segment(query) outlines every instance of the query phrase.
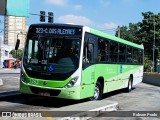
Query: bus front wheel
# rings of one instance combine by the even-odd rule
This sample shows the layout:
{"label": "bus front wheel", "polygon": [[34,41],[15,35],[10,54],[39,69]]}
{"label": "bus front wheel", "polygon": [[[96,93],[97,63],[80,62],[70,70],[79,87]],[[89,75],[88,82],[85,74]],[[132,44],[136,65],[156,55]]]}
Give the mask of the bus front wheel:
{"label": "bus front wheel", "polygon": [[103,94],[102,90],[102,86],[100,82],[97,81],[94,91],[94,96],[89,99],[93,101],[96,100],[101,100],[102,98],[102,94]]}

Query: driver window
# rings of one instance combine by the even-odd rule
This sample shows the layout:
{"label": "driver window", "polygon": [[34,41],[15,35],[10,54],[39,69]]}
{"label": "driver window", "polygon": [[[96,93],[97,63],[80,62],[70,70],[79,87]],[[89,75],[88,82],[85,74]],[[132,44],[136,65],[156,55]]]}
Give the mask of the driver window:
{"label": "driver window", "polygon": [[86,63],[93,63],[94,61],[94,45],[92,43],[88,43],[88,44],[87,46],[85,41],[85,45],[83,55],[83,62]]}
{"label": "driver window", "polygon": [[91,63],[95,62],[94,61],[94,53],[93,55],[94,51],[94,48],[93,50],[94,46],[94,45],[90,43],[88,45],[88,50],[87,55],[88,53],[88,59],[90,62]]}

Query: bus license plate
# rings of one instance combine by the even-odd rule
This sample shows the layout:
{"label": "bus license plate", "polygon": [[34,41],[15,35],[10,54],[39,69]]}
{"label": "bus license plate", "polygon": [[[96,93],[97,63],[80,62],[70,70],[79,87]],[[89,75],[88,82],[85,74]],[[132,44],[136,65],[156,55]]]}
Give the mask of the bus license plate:
{"label": "bus license plate", "polygon": [[39,95],[44,96],[50,96],[50,93],[46,92],[40,92]]}

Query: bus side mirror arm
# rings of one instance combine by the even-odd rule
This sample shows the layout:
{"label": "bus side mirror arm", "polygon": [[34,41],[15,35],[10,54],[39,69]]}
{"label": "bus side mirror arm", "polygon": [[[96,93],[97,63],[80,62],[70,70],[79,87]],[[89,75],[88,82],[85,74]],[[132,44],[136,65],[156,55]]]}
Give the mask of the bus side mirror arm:
{"label": "bus side mirror arm", "polygon": [[20,42],[20,39],[17,39],[15,47],[15,50],[18,50]]}

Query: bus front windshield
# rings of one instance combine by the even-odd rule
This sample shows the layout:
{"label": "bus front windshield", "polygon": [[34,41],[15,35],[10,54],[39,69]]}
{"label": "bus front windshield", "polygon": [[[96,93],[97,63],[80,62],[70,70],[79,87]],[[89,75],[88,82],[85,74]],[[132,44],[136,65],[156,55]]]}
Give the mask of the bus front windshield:
{"label": "bus front windshield", "polygon": [[64,37],[59,38],[53,37],[35,37],[31,36],[33,37],[28,37],[28,38],[25,51],[24,54],[24,67],[29,70],[34,71],[42,72],[59,73],[63,74],[70,73],[74,72],[78,67],[79,66],[80,48],[81,41],[80,38]]}

